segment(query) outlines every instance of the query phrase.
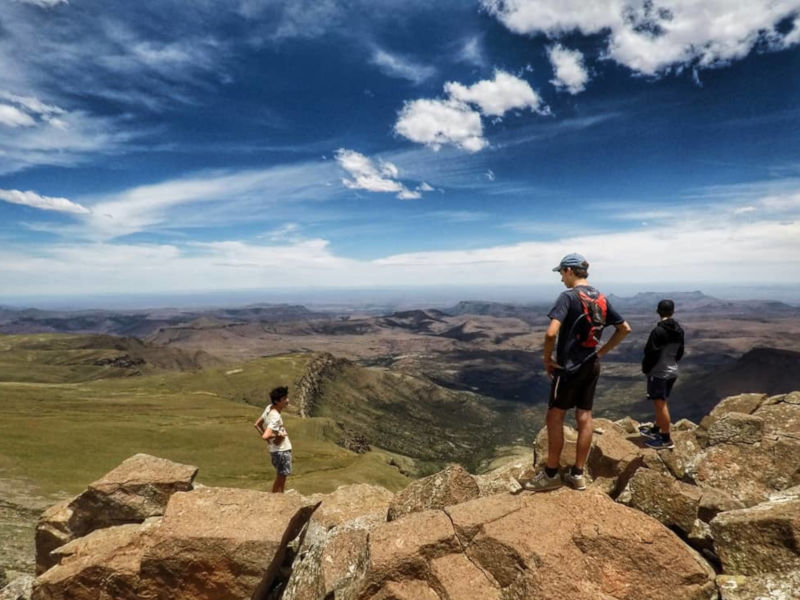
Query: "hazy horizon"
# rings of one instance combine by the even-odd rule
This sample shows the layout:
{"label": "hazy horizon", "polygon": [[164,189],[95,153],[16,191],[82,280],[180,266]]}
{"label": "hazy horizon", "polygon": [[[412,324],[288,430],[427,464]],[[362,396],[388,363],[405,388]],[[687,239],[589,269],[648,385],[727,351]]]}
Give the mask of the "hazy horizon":
{"label": "hazy horizon", "polygon": [[[551,285],[525,286],[437,286],[398,288],[285,289],[281,290],[233,290],[167,294],[109,294],[58,296],[0,296],[0,306],[15,309],[32,309],[73,311],[88,310],[153,310],[170,308],[192,310],[249,306],[257,304],[279,304],[302,305],[310,308],[339,307],[346,309],[394,307],[439,308],[453,305],[461,301],[480,301],[516,304],[550,302],[565,288],[559,283]],[[706,295],[723,300],[773,300],[800,307],[800,285],[771,286],[755,285],[743,285],[727,286],[694,284],[672,285],[657,284],[639,285],[628,283],[596,283],[604,293],[624,297],[632,297],[639,293],[689,293],[699,291]]]}

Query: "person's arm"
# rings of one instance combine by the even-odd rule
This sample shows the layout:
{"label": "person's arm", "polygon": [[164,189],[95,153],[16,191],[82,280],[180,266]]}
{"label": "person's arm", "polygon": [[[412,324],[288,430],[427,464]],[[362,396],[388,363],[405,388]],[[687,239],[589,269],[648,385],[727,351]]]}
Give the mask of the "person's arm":
{"label": "person's arm", "polygon": [[600,348],[597,351],[598,358],[602,358],[617,346],[630,332],[631,328],[625,320],[623,322],[615,325],[615,331],[611,338]]}
{"label": "person's arm", "polygon": [[262,437],[265,432],[264,425],[263,427],[264,419],[262,414],[256,421],[255,420],[254,426],[259,433]]}
{"label": "person's arm", "polygon": [[557,336],[562,323],[556,319],[552,319],[545,334],[543,353],[543,359],[546,372],[549,377],[552,378],[555,370],[561,367],[552,357],[552,354],[555,347]]}
{"label": "person's arm", "polygon": [[262,439],[269,441],[269,440],[273,440],[274,443],[279,445],[283,441],[284,437],[280,432],[268,427],[262,435]]}
{"label": "person's arm", "polygon": [[644,355],[642,361],[642,372],[646,374],[657,364],[661,347],[658,340],[658,336],[660,328],[656,327],[651,331],[644,349]]}

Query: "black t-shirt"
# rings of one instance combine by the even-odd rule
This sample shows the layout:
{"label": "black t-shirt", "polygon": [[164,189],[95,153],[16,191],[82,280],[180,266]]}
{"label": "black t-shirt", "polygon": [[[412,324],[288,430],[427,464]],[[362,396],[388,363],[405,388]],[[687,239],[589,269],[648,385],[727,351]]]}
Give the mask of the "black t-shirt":
{"label": "black t-shirt", "polygon": [[[556,347],[556,362],[564,367],[569,359],[572,362],[581,362],[596,349],[584,347],[580,344],[571,344],[569,351],[569,356],[565,356],[569,334],[575,321],[583,314],[583,308],[575,290],[579,289],[591,297],[596,297],[600,293],[594,287],[581,285],[571,289],[566,290],[560,294],[547,316],[551,319],[555,319],[561,322]],[[624,319],[616,311],[608,300],[606,300],[607,305],[606,324],[611,326],[623,323]]]}

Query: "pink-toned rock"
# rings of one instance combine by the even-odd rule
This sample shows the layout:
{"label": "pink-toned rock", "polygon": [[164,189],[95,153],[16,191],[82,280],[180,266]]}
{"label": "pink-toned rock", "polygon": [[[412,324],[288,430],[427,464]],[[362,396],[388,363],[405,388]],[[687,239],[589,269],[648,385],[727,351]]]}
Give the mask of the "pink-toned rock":
{"label": "pink-toned rock", "polygon": [[[577,492],[565,488],[546,494],[500,494],[479,498],[438,510],[411,513],[370,530],[363,573],[350,580],[346,588],[326,597],[348,599],[413,599],[462,600],[476,598],[559,600],[571,598],[645,600],[710,600],[715,594],[713,570],[670,531],[649,516],[616,503],[600,491]],[[315,597],[299,595],[294,588],[291,600]]]}
{"label": "pink-toned rock", "polygon": [[316,506],[307,504],[299,495],[266,493],[249,490],[218,488],[202,488],[188,493],[177,493],[172,496],[160,526],[155,530],[153,543],[144,552],[141,561],[139,597],[149,600],[215,600],[225,598],[265,598],[283,562],[287,544],[298,535],[309,519]]}
{"label": "pink-toned rock", "polygon": [[587,459],[586,468],[594,486],[615,497],[619,494],[635,471],[643,465],[644,461],[641,449],[630,441],[624,431],[607,419],[594,419],[595,433],[591,450]]}
{"label": "pink-toned rock", "polygon": [[366,517],[385,520],[388,508],[396,494],[379,485],[361,484],[353,484],[338,487],[334,492],[326,494],[315,494],[308,497],[309,503],[319,504],[319,508],[314,512],[311,522],[326,530],[360,517]]}
{"label": "pink-toned rock", "polygon": [[800,570],[800,550],[797,545],[800,538],[800,498],[782,501],[770,501],[748,508],[720,513],[710,523],[715,546],[725,574],[746,575],[759,575],[771,573],[785,573],[795,570]]}
{"label": "pink-toned rock", "polygon": [[720,401],[712,410],[709,414],[710,421],[709,425],[726,414],[734,412],[738,413],[751,414],[763,403],[768,399],[767,394],[757,393],[745,393],[734,396],[727,397]]}
{"label": "pink-toned rock", "polygon": [[198,468],[144,454],[137,454],[122,462],[119,466],[88,486],[88,489],[68,502],[58,504],[45,512],[37,525],[36,539],[37,573],[43,572],[55,563],[49,552],[61,545],[97,529],[129,523],[140,523],[150,517],[162,515],[171,495],[176,492],[190,490]]}
{"label": "pink-toned rock", "polygon": [[138,597],[140,563],[143,552],[152,541],[151,533],[155,523],[116,526],[97,530],[83,537],[69,542],[54,552],[59,563],[37,578],[33,586],[32,600],[92,600],[100,598],[117,599],[133,599]]}
{"label": "pink-toned rock", "polygon": [[517,458],[491,471],[474,477],[478,485],[480,496],[487,496],[500,493],[516,493],[521,491],[522,487],[518,481],[530,479],[533,475],[533,467],[530,459],[526,460]]}
{"label": "pink-toned rock", "polygon": [[655,518],[666,526],[676,528],[688,535],[693,530],[698,514],[698,510],[702,495],[701,489],[693,485],[678,481],[671,476],[662,474],[651,470],[642,468],[637,471],[630,480],[626,489],[620,496],[619,500],[625,504]]}
{"label": "pink-toned rock", "polygon": [[675,446],[673,450],[665,452],[655,452],[658,458],[667,468],[670,473],[677,479],[688,481],[694,481],[696,473],[698,461],[700,460],[702,448],[696,436],[694,429],[690,430],[678,431],[673,431],[671,437]]}
{"label": "pink-toned rock", "polygon": [[453,464],[447,466],[444,470],[414,482],[396,494],[389,507],[388,514],[388,520],[395,520],[404,515],[434,508],[438,508],[466,501],[479,496],[480,490],[475,478],[459,465]]}
{"label": "pink-toned rock", "polygon": [[336,598],[347,597],[349,588],[363,577],[368,563],[368,529],[364,527],[343,525],[332,529],[319,536],[315,544],[301,553],[294,561],[291,575],[282,596],[282,600],[315,600],[332,597]]}
{"label": "pink-toned rock", "polygon": [[765,501],[773,493],[800,484],[800,442],[786,438],[778,438],[778,441],[764,440],[761,444],[747,445],[720,445],[709,447],[703,452],[697,466],[695,481],[702,487],[713,487],[724,491],[734,498],[749,506]]}
{"label": "pink-toned rock", "polygon": [[751,445],[760,442],[763,436],[765,423],[763,417],[748,414],[732,412],[724,415],[712,423],[708,429],[708,445],[729,444]]}

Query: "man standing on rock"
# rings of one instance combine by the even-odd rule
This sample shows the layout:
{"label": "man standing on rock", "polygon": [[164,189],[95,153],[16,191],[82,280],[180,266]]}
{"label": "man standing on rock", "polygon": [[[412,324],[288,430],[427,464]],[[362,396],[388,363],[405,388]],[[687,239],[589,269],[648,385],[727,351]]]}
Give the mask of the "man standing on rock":
{"label": "man standing on rock", "polygon": [[654,402],[655,422],[653,426],[642,425],[639,429],[640,433],[648,439],[645,445],[657,449],[669,449],[674,447],[670,433],[670,417],[667,401],[678,375],[678,364],[684,353],[684,332],[678,323],[673,319],[674,303],[671,299],[663,299],[658,303],[657,310],[660,320],[651,332],[645,347],[642,363],[642,370],[647,377],[647,397]]}
{"label": "man standing on rock", "polygon": [[[544,339],[544,363],[548,376],[552,379],[546,423],[548,438],[548,456],[545,468],[524,485],[524,489],[539,492],[558,488],[563,484],[559,474],[559,462],[564,443],[563,424],[567,412],[575,407],[578,432],[575,464],[564,474],[563,480],[575,489],[582,490],[586,487],[583,471],[592,441],[592,410],[594,395],[600,372],[600,359],[619,344],[631,330],[626,321],[615,311],[602,294],[587,282],[589,264],[581,254],[573,253],[565,256],[553,271],[561,273],[561,280],[568,289],[560,294],[548,316],[551,320]],[[615,332],[608,342],[598,347],[599,338],[603,327],[613,324]],[[556,361],[551,355],[556,348]]]}
{"label": "man standing on rock", "polygon": [[273,389],[270,393],[271,404],[266,408],[254,425],[261,435],[262,439],[266,440],[269,446],[271,461],[276,470],[276,477],[272,489],[272,493],[283,493],[287,476],[291,474],[292,466],[292,446],[282,420],[281,411],[289,405],[288,387],[282,386]]}

